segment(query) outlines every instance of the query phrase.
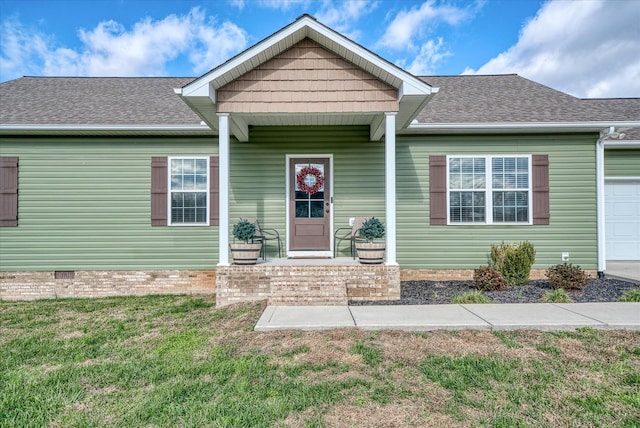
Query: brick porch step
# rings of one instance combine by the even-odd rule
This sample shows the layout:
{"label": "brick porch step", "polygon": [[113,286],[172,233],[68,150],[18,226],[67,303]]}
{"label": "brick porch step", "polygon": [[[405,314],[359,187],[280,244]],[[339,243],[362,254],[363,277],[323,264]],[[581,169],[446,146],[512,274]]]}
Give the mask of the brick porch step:
{"label": "brick porch step", "polygon": [[347,305],[348,301],[346,284],[342,281],[336,283],[332,281],[321,281],[316,275],[306,276],[301,275],[299,276],[284,278],[279,278],[271,283],[270,296],[268,302],[269,305]]}
{"label": "brick porch step", "polygon": [[252,266],[219,266],[216,271],[216,305],[220,307],[235,303],[262,300],[267,300],[269,305],[347,305],[349,300],[392,300],[400,298],[400,270],[398,265],[361,265],[350,260],[276,260]]}

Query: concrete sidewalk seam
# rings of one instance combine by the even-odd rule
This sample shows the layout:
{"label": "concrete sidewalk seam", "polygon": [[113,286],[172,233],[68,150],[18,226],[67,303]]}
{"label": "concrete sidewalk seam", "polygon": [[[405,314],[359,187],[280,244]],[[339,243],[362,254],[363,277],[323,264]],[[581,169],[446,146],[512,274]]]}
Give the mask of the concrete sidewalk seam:
{"label": "concrete sidewalk seam", "polygon": [[358,327],[358,324],[351,309],[351,306],[349,305],[347,305],[348,310],[354,325],[354,327]]}
{"label": "concrete sidewalk seam", "polygon": [[560,306],[556,303],[552,303],[552,305],[558,308],[575,314],[585,318],[590,319],[603,325],[604,326],[609,326],[609,323],[606,322],[584,314],[565,307]]}
{"label": "concrete sidewalk seam", "polygon": [[494,324],[485,319],[481,316],[477,314],[463,304],[460,304],[461,307],[471,314],[485,323],[486,323],[490,330],[493,331],[493,329],[495,326]]}

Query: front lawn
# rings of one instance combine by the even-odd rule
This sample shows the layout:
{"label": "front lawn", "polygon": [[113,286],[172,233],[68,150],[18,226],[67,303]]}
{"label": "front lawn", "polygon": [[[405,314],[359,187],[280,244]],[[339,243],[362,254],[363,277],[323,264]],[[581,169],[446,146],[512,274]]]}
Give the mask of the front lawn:
{"label": "front lawn", "polygon": [[519,331],[515,332],[464,331],[423,333],[375,332],[346,329],[318,332],[288,332],[256,333],[252,329],[264,306],[260,304],[242,305],[216,310],[214,296],[154,296],[95,299],[71,299],[28,302],[0,302],[0,426],[124,426],[304,427],[501,426],[640,426],[640,332],[583,330],[572,332]]}

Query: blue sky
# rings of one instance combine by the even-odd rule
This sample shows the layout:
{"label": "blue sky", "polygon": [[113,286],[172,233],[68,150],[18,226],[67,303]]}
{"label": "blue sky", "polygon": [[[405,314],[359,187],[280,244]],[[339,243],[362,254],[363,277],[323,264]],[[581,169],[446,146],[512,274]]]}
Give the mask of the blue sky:
{"label": "blue sky", "polygon": [[168,0],[0,0],[0,82],[26,75],[69,76],[199,76],[307,13],[388,60],[417,75],[515,73],[579,97],[640,97],[640,0],[294,0],[218,0],[214,1]]}

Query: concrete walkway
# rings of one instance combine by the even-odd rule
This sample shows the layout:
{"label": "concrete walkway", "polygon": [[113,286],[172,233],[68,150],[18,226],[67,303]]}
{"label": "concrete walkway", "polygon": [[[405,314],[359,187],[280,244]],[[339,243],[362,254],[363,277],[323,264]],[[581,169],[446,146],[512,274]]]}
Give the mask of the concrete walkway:
{"label": "concrete walkway", "polygon": [[543,303],[521,304],[462,304],[440,305],[384,305],[362,306],[267,306],[255,327],[255,331],[294,330],[313,330],[355,327],[367,330],[391,329],[413,331],[424,331],[442,329],[473,329],[496,330],[532,329],[541,330],[572,330],[582,327],[588,327],[598,329],[617,329],[640,330],[640,303],[612,302],[614,303],[577,303],[563,304]]}

